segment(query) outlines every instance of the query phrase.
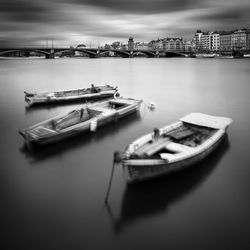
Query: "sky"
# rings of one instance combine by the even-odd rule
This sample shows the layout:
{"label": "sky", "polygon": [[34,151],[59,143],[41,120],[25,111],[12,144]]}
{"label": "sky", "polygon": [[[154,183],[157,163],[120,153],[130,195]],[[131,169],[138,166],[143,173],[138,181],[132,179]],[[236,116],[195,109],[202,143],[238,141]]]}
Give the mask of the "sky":
{"label": "sky", "polygon": [[52,45],[52,39],[54,46],[63,47],[75,46],[79,44],[95,47],[116,41],[127,43],[129,37],[133,37],[135,42],[148,42],[155,39],[167,37],[182,37],[190,40],[194,35],[198,28],[205,31],[226,30],[231,30],[243,28],[250,28],[250,0],[0,0],[0,47],[16,46],[16,47]]}

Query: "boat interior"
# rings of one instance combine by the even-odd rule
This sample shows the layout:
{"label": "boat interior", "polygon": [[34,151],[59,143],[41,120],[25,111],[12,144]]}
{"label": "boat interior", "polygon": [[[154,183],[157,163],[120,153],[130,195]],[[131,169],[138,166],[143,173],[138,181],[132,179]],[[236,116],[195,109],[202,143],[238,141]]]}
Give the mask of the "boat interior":
{"label": "boat interior", "polygon": [[54,96],[57,97],[62,97],[76,95],[80,95],[90,93],[90,89],[76,89],[78,90],[74,90],[62,91],[54,92]]}
{"label": "boat interior", "polygon": [[98,110],[102,111],[107,110],[119,110],[123,108],[127,107],[130,105],[127,103],[125,103],[113,100],[109,100],[111,101],[100,103],[100,105],[99,103],[97,107],[89,108],[89,110]]}
{"label": "boat interior", "polygon": [[61,130],[77,124],[88,120],[94,117],[94,116],[93,112],[89,112],[88,109],[82,109],[78,110],[74,110],[70,112],[66,115],[65,116],[54,119],[51,120],[45,123],[43,127],[46,129],[55,131],[59,131]]}
{"label": "boat interior", "polygon": [[180,126],[173,130],[169,132],[160,135],[155,132],[150,140],[140,146],[136,149],[131,157],[135,159],[137,158],[141,159],[146,158],[155,159],[162,158],[160,154],[164,154],[173,155],[179,153],[186,152],[200,145],[215,133],[216,129],[205,127],[198,126],[186,123],[183,122]]}
{"label": "boat interior", "polygon": [[111,101],[100,103],[95,107],[88,107],[80,109],[74,110],[63,116],[49,120],[44,123],[39,125],[39,126],[33,128],[28,132],[37,136],[45,136],[49,134],[57,132],[63,129],[65,129],[75,125],[89,120],[103,113],[103,112],[112,111],[118,110],[127,106],[129,106],[129,104],[120,102],[113,100],[115,101]]}
{"label": "boat interior", "polygon": [[127,103],[123,103],[115,102],[109,101],[111,102],[104,102],[103,105],[97,107],[89,108],[83,108],[78,110],[74,110],[63,116],[58,118],[53,119],[47,122],[43,125],[33,129],[33,133],[35,132],[38,136],[40,135],[41,136],[50,133],[54,131],[59,131],[61,130],[77,124],[80,123],[87,121],[94,117],[95,117],[100,114],[104,111],[111,110],[118,110],[127,106],[129,105]]}

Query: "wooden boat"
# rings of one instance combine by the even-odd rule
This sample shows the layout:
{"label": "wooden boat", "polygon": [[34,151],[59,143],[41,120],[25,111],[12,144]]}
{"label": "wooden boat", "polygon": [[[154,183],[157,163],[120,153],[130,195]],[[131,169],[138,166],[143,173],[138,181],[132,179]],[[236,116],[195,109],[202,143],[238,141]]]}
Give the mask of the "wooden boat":
{"label": "wooden boat", "polygon": [[92,131],[94,132],[98,128],[110,122],[115,121],[136,111],[140,109],[141,100],[137,100],[130,98],[114,98],[109,100],[104,101],[87,106],[87,105],[80,109],[73,110],[69,113],[52,118],[34,125],[26,129],[19,131],[19,133],[23,136],[28,147],[30,147],[33,145],[42,145],[46,144],[60,141],[72,136],[85,132]]}
{"label": "wooden boat", "polygon": [[186,172],[171,176],[171,178],[160,178],[147,182],[141,182],[140,185],[127,185],[124,190],[121,201],[120,212],[113,213],[111,203],[107,208],[113,228],[116,233],[121,233],[124,229],[128,229],[131,224],[138,223],[145,217],[151,217],[162,213],[166,214],[169,212],[169,208],[179,200],[189,193],[193,192],[200,185],[212,174],[218,164],[229,148],[229,141],[226,134],[225,138],[214,153],[207,157],[207,160],[200,162],[200,164]]}
{"label": "wooden boat", "polygon": [[199,113],[191,113],[178,121],[168,126],[158,129],[153,132],[143,136],[133,142],[128,146],[123,154],[119,155],[120,160],[122,161],[125,175],[128,183],[133,183],[138,181],[142,181],[181,170],[202,160],[208,155],[220,144],[226,133],[228,127],[232,121],[230,118],[212,116]]}
{"label": "wooden boat", "polygon": [[54,92],[34,93],[29,93],[25,91],[25,100],[30,106],[36,104],[44,104],[60,102],[72,101],[81,100],[85,100],[108,97],[119,96],[119,94],[117,88],[109,85],[100,86],[96,86],[92,85],[91,87],[87,88],[71,90],[59,91]]}

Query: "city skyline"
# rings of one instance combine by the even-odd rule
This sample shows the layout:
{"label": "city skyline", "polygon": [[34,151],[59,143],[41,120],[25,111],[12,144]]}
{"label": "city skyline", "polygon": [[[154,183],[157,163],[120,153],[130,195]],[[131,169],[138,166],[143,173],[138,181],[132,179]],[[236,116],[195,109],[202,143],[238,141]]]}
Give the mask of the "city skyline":
{"label": "city skyline", "polygon": [[1,46],[44,46],[46,42],[54,41],[54,45],[61,46],[76,45],[82,43],[94,43],[102,45],[115,41],[126,42],[130,36],[134,37],[136,41],[148,41],[162,37],[179,37],[183,36],[190,39],[194,36],[196,29],[209,30],[227,30],[250,27],[250,16],[248,15],[250,8],[250,2],[246,0],[232,1],[216,0],[218,1],[184,0],[177,1],[171,0],[157,0],[153,1],[141,0],[128,1],[124,0],[75,0],[71,1],[67,0],[47,0],[32,2],[25,0],[15,0],[11,1],[3,0],[0,3],[0,42]]}

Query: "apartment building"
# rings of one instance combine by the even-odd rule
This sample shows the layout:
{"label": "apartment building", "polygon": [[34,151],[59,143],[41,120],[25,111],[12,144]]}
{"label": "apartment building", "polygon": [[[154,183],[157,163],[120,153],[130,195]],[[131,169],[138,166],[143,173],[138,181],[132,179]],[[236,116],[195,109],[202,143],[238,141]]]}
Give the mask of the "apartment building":
{"label": "apartment building", "polygon": [[220,50],[220,34],[217,32],[212,32],[214,33],[210,33],[209,36],[209,50],[215,52],[216,52]]}
{"label": "apartment building", "polygon": [[241,30],[237,30],[232,33],[231,36],[232,49],[235,50],[249,50],[250,48],[250,30],[248,29],[239,29]]}
{"label": "apartment building", "polygon": [[184,46],[183,39],[181,38],[164,38],[163,41],[163,49],[169,51],[182,51],[184,50]]}
{"label": "apartment building", "polygon": [[220,34],[220,51],[223,52],[227,52],[232,51],[232,33],[231,31],[227,32],[229,31],[222,31]]}

